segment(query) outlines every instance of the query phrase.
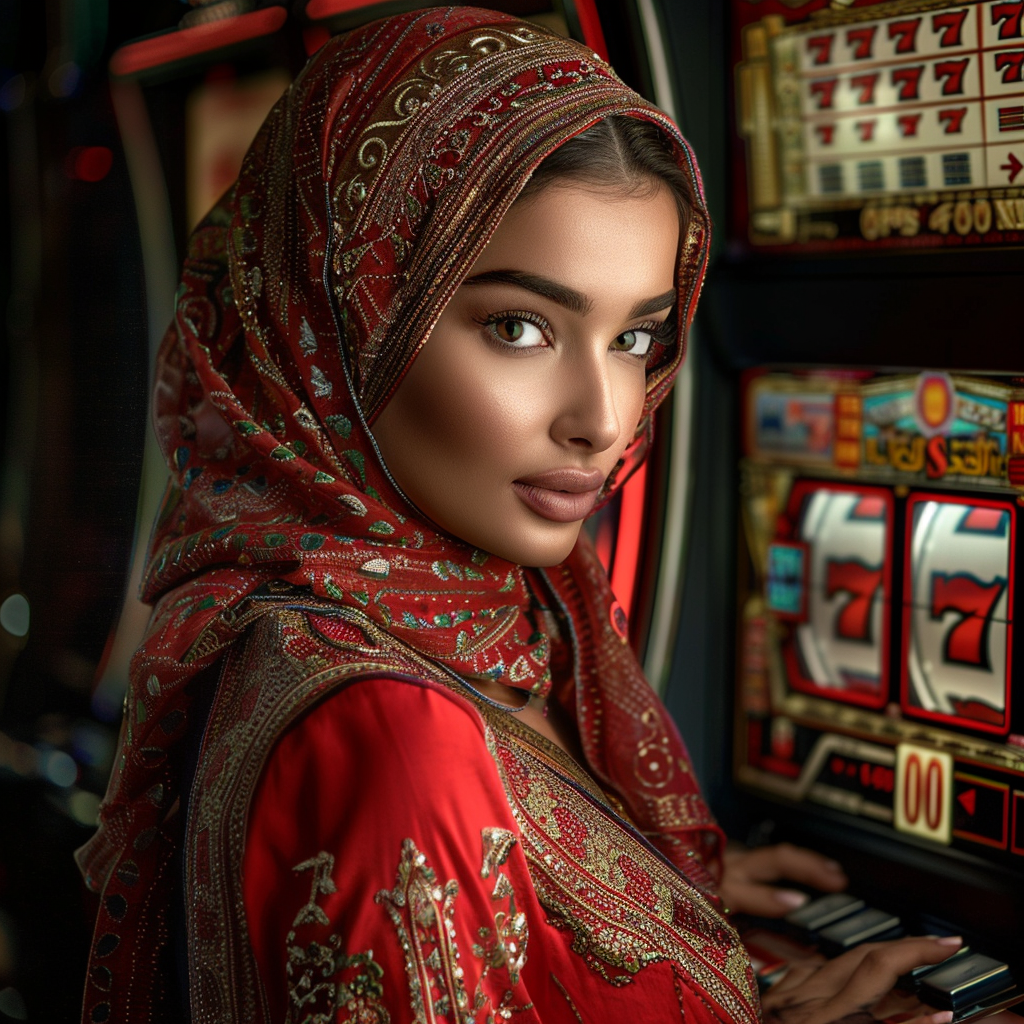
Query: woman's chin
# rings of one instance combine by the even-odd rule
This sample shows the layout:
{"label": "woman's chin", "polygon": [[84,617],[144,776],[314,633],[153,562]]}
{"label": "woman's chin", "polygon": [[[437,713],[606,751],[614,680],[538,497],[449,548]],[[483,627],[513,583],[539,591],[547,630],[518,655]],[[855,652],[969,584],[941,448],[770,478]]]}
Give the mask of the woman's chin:
{"label": "woman's chin", "polygon": [[566,559],[574,547],[582,527],[582,520],[573,523],[545,524],[555,528],[523,532],[527,535],[505,535],[499,538],[492,538],[490,543],[475,545],[514,564],[535,568],[545,568],[557,565]]}
{"label": "woman's chin", "polygon": [[531,568],[545,569],[564,561],[568,557],[579,537],[583,522],[562,523],[556,536],[512,542],[503,546],[504,550],[496,553],[508,561]]}

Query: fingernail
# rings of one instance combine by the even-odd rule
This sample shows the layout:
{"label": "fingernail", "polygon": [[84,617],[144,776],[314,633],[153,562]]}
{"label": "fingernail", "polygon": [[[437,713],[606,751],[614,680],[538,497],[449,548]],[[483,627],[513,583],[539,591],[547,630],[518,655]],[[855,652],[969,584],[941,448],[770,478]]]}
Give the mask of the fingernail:
{"label": "fingernail", "polygon": [[963,943],[963,938],[960,936],[945,936],[936,940],[939,945],[954,947],[960,947]]}
{"label": "fingernail", "polygon": [[780,890],[775,893],[775,897],[777,901],[788,908],[795,909],[802,906],[808,902],[809,897],[805,894],[801,892],[790,890]]}
{"label": "fingernail", "polygon": [[953,1019],[953,1011],[942,1011],[932,1015],[931,1018],[933,1024],[950,1024]]}
{"label": "fingernail", "polygon": [[842,873],[843,871],[842,865],[838,861],[832,860],[828,860],[826,863],[827,868],[832,871]]}

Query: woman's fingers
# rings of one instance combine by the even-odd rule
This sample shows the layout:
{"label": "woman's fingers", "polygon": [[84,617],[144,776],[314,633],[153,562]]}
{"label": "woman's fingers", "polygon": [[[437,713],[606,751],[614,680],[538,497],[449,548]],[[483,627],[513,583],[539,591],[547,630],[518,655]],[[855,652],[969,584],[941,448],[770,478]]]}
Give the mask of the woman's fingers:
{"label": "woman's fingers", "polygon": [[771,918],[784,916],[807,902],[808,898],[804,893],[767,884],[742,881],[734,878],[730,883],[723,885],[722,890],[723,899],[731,911]]}
{"label": "woman's fingers", "polygon": [[909,1024],[949,1024],[953,1019],[953,1011],[946,1010],[918,1016],[906,1023]]}
{"label": "woman's fingers", "polygon": [[906,1024],[917,1017],[933,1012],[935,1008],[926,1006],[915,993],[898,989],[892,989],[871,1008],[873,1016],[890,1024]]}
{"label": "woman's fingers", "polygon": [[[765,994],[763,1001],[765,1011],[784,1024],[828,1024],[871,1010],[890,994],[898,978],[914,967],[941,962],[958,949],[961,941],[956,938],[908,938],[892,942],[866,944],[821,965],[797,963],[782,980]],[[920,1015],[916,1008],[908,1005],[903,1010],[906,1019],[913,1018],[912,1024],[948,1024],[949,1019],[942,1016],[944,1010]]]}
{"label": "woman's fingers", "polygon": [[727,850],[725,875],[721,888],[723,899],[730,910],[767,917],[780,917],[803,905],[809,899],[805,893],[772,884],[784,879],[825,891],[840,891],[847,885],[847,879],[838,863],[811,851],[786,843],[754,849],[732,848]]}
{"label": "woman's fingers", "polygon": [[[958,939],[909,938],[887,943],[865,945],[830,962],[807,982],[808,997],[823,999],[821,1014],[815,1014],[817,1024],[825,1024],[854,1012],[872,1007],[893,987],[899,977],[917,966],[939,963],[949,957],[961,945]],[[821,986],[831,986],[832,993],[828,996]]]}
{"label": "woman's fingers", "polygon": [[788,1004],[790,992],[798,990],[822,967],[824,959],[813,961],[801,961],[792,963],[782,978],[772,986],[762,997],[763,1006],[767,1009],[777,1008]]}
{"label": "woman's fingers", "polygon": [[813,851],[787,843],[750,850],[744,859],[743,870],[749,880],[759,882],[772,882],[784,879],[806,885],[824,891],[839,891],[848,884],[848,880],[839,863]]}

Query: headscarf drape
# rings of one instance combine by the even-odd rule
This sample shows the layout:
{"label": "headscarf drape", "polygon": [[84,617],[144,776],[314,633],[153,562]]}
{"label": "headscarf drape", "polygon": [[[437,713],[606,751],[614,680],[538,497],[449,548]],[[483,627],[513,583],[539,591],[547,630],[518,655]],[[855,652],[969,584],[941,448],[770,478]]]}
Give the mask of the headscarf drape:
{"label": "headscarf drape", "polygon": [[[361,611],[402,643],[458,674],[480,674],[540,694],[550,687],[549,643],[522,568],[447,535],[408,502],[384,466],[371,435],[373,421],[398,386],[441,312],[541,159],[567,140],[610,114],[643,118],[660,126],[691,186],[691,216],[680,247],[675,343],[654,346],[647,365],[647,397],[636,438],[604,487],[606,501],[645,455],[652,415],[677,373],[708,257],[707,215],[693,154],[671,120],[624,85],[588,48],[502,14],[469,8],[438,8],[379,21],[326,44],[277,103],[246,156],[239,179],[191,236],[172,324],[159,351],[154,422],[173,475],[152,538],[143,596],[156,604],[149,632],[133,663],[122,746],[95,837],[78,854],[89,886],[100,892],[118,872],[146,880],[163,854],[154,841],[179,796],[178,761],[197,676],[224,656],[253,615],[291,597],[296,588]],[[713,830],[674,729],[662,712],[640,722],[629,695],[646,686],[632,655],[603,664],[597,642],[587,653],[579,727],[591,764],[623,792],[636,819],[652,831]],[[566,593],[574,628],[585,639],[613,614],[612,594],[585,551],[549,576]],[[672,779],[643,779],[637,750],[668,750],[682,769]]]}

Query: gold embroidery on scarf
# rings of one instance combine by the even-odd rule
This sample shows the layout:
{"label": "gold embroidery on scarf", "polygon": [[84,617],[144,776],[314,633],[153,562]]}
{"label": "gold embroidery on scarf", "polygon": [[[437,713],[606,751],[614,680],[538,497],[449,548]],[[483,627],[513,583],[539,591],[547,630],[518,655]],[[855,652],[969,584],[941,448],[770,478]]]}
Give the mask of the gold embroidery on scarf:
{"label": "gold embroidery on scarf", "polygon": [[[494,927],[482,926],[478,931],[479,941],[473,944],[472,953],[483,962],[483,969],[471,1003],[465,983],[454,919],[459,886],[454,878],[441,886],[427,860],[410,838],[403,841],[395,888],[377,892],[375,901],[384,906],[395,928],[404,957],[414,1024],[426,1024],[442,1017],[458,1024],[490,1024],[509,1019],[515,1011],[531,1008],[532,1004],[516,1004],[514,990],[526,960],[528,929],[525,915],[516,911],[513,885],[501,869],[517,839],[510,831],[495,827],[482,829],[483,853],[481,879],[495,878],[491,899],[505,905],[494,914]],[[485,981],[498,971],[504,972],[507,983],[497,1006],[485,987]]]}
{"label": "gold embroidery on scarf", "polygon": [[381,1003],[383,970],[374,959],[372,950],[351,954],[343,953],[341,936],[332,932],[324,943],[313,937],[303,944],[298,933],[312,926],[330,927],[330,919],[318,903],[318,898],[338,891],[332,877],[335,860],[331,854],[323,851],[292,868],[295,873],[309,871],[313,872],[309,900],[297,913],[287,937],[288,1010],[285,1024],[390,1024],[390,1015]]}

